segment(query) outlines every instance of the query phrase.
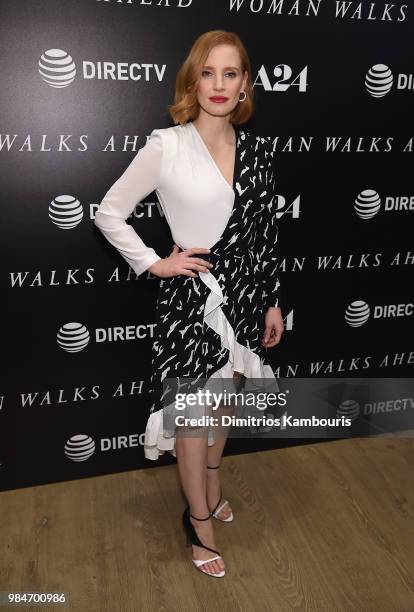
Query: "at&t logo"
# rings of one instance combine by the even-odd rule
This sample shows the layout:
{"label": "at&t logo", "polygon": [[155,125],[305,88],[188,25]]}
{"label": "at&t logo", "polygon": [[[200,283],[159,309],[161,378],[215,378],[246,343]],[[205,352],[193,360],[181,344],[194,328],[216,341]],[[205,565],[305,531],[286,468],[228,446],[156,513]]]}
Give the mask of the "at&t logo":
{"label": "at&t logo", "polygon": [[371,313],[371,307],[364,300],[356,300],[348,306],[345,312],[345,321],[352,327],[359,327],[365,324],[372,315],[372,319],[381,319],[401,317],[411,317],[413,314],[414,303],[378,305],[374,306]]}
{"label": "at&t logo", "polygon": [[[394,77],[390,68],[386,65],[381,63],[373,65],[367,72],[365,78],[365,84],[367,92],[373,97],[378,98],[383,97],[389,93],[392,89],[394,84]],[[414,75],[412,74],[399,73],[397,76],[396,85],[396,90],[414,90]]]}
{"label": "at&t logo", "polygon": [[[103,80],[125,80],[138,81],[142,80],[148,82],[154,80],[162,82],[166,69],[165,63],[161,65],[149,63],[137,63],[98,61],[82,60],[81,64],[82,68],[81,75],[83,79],[88,80],[94,79]],[[42,54],[38,62],[38,71],[43,81],[54,88],[64,88],[73,83],[77,74],[75,63],[70,54],[64,50],[53,48],[46,51]]]}
{"label": "at&t logo", "polygon": [[[364,220],[368,220],[376,216],[381,209],[381,198],[377,191],[372,189],[366,189],[358,194],[354,202],[354,210],[358,217]],[[414,211],[414,196],[385,196],[383,208],[384,212],[401,212]]]}
{"label": "at&t logo", "polygon": [[[132,341],[144,339],[148,337],[153,338],[155,331],[156,323],[147,323],[144,324],[120,326],[105,328],[96,328],[94,331],[94,339],[96,343]],[[57,335],[57,343],[60,348],[69,353],[75,353],[84,350],[88,345],[91,339],[90,334],[87,328],[84,324],[77,322],[68,322],[59,329]]]}
{"label": "at&t logo", "polygon": [[[85,461],[91,458],[97,449],[95,442],[92,437],[87,434],[75,434],[66,441],[64,448],[64,453],[67,458],[75,462],[80,462]],[[145,433],[139,434],[133,434],[119,435],[108,438],[100,438],[98,448],[101,452],[110,451],[120,451],[131,448],[136,448],[144,444]]]}

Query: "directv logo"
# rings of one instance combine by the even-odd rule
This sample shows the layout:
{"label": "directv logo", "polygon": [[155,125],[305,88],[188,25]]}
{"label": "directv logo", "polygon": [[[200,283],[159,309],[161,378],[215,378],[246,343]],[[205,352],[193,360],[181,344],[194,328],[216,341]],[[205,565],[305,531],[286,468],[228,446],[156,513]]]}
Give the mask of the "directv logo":
{"label": "directv logo", "polygon": [[[158,82],[162,82],[166,69],[166,64],[160,65],[146,62],[141,64],[137,63],[98,61],[82,60],[82,75],[83,79],[114,80],[137,81],[141,80],[147,82],[154,80]],[[64,88],[73,83],[77,72],[75,63],[70,54],[61,49],[49,49],[42,54],[38,62],[38,71],[43,81],[54,88]]]}
{"label": "directv logo", "polygon": [[359,327],[365,324],[372,315],[372,319],[381,319],[407,317],[412,317],[414,310],[414,304],[409,302],[409,303],[377,305],[374,306],[371,314],[371,307],[363,300],[356,300],[347,307],[345,314],[345,321],[352,327]]}
{"label": "directv logo", "polygon": [[[75,462],[80,462],[85,461],[91,458],[97,449],[95,442],[89,434],[77,434],[70,437],[66,442],[64,448],[64,453],[67,458]],[[137,434],[138,433],[114,436],[110,438],[102,438],[99,440],[100,446],[97,447],[101,452],[110,451],[121,451],[133,448],[137,448],[144,445],[145,433]]]}
{"label": "directv logo", "polygon": [[[394,79],[393,74],[390,68],[384,64],[376,64],[369,69],[365,77],[365,84],[367,92],[374,98],[379,98],[383,97],[389,93],[393,87],[394,83]],[[397,77],[396,88],[398,90],[414,90],[414,75],[412,74],[399,73]]]}

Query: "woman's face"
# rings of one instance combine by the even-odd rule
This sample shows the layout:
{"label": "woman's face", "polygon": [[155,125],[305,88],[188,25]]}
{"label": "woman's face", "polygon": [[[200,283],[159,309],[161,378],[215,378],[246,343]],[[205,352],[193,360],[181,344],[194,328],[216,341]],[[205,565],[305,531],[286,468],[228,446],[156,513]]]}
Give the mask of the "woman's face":
{"label": "woman's face", "polygon": [[240,59],[238,50],[235,46],[227,44],[222,44],[216,46],[211,50],[203,67],[202,68],[197,91],[199,104],[203,110],[212,115],[219,116],[224,116],[230,114],[238,104],[240,92],[244,90],[247,82],[247,70],[243,76],[240,64]]}

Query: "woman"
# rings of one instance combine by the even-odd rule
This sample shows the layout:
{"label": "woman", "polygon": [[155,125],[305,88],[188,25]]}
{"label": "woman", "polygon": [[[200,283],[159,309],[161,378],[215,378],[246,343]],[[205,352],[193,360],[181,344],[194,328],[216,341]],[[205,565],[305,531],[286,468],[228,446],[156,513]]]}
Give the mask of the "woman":
{"label": "woman", "polygon": [[[147,270],[161,278],[157,304],[157,333],[153,346],[151,388],[153,400],[145,434],[144,452],[147,458],[156,459],[167,450],[177,457],[180,479],[189,504],[182,517],[188,540],[193,546],[193,561],[198,569],[216,578],[225,575],[224,561],[216,549],[211,517],[229,523],[234,517],[229,502],[222,498],[218,469],[226,440],[225,428],[221,436],[206,435],[188,436],[165,423],[168,407],[172,405],[174,389],[165,384],[165,380],[186,378],[215,380],[232,378],[276,379],[265,352],[280,341],[284,329],[280,306],[280,285],[277,275],[278,253],[274,189],[273,151],[269,140],[239,127],[253,114],[253,92],[250,63],[244,46],[236,34],[218,29],[200,35],[177,75],[175,102],[169,109],[175,125],[168,128],[153,130],[145,146],[141,148],[124,173],[108,191],[96,212],[95,224],[118,250],[138,275]],[[168,257],[162,258],[143,242],[126,220],[140,201],[154,190],[157,194],[176,244]]]}

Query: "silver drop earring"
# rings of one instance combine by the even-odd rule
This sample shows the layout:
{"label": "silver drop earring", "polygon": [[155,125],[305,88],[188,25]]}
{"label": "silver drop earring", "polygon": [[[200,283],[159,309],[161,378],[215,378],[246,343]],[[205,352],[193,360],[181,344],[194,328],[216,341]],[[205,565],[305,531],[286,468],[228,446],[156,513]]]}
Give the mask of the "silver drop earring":
{"label": "silver drop earring", "polygon": [[240,92],[240,93],[244,94],[244,98],[242,99],[241,100],[239,96],[239,102],[242,102],[246,100],[247,96],[246,92],[244,91]]}

